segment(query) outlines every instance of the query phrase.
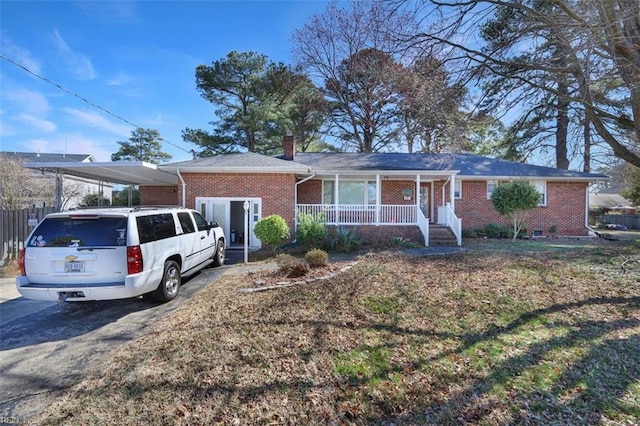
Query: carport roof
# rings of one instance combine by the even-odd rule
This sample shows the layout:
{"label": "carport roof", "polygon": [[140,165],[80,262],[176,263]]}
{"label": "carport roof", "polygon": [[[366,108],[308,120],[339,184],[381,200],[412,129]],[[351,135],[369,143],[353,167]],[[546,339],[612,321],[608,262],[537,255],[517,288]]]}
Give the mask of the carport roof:
{"label": "carport roof", "polygon": [[176,185],[179,181],[177,174],[170,170],[160,170],[157,165],[145,162],[126,162],[59,162],[37,163],[27,163],[22,166],[26,168],[41,170],[48,172],[58,172],[63,174],[114,183],[121,184],[148,185]]}

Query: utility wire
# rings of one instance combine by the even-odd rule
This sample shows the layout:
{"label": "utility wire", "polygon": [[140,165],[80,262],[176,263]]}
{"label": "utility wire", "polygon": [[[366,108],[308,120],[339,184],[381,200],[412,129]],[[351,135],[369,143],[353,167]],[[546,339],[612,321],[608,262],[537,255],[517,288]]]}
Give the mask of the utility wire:
{"label": "utility wire", "polygon": [[[22,69],[28,73],[50,84],[67,93],[96,108],[117,119],[122,121],[135,128],[143,128],[135,124],[99,105],[75,93],[55,82],[31,70],[25,66],[0,53],[0,58]],[[193,153],[189,151],[177,145],[166,139],[162,138],[162,141],[166,142],[175,147],[187,153]]]}

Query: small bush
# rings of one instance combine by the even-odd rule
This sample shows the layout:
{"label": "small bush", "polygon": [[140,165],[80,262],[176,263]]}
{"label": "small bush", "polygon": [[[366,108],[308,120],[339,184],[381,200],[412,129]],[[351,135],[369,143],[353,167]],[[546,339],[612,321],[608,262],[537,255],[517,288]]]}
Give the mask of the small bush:
{"label": "small bush", "polygon": [[418,244],[414,243],[414,242],[407,238],[397,236],[393,238],[393,245],[397,247],[406,248],[414,248],[418,247]]}
{"label": "small bush", "polygon": [[292,267],[298,260],[293,256],[289,254],[281,253],[276,256],[275,261],[279,269],[284,272],[289,272]]}
{"label": "small bush", "polygon": [[315,267],[322,267],[328,265],[328,254],[324,250],[318,249],[314,249],[309,251],[305,255],[305,259],[311,268]]}
{"label": "small bush", "polygon": [[272,253],[275,254],[277,247],[290,237],[290,231],[285,219],[278,215],[271,215],[261,219],[255,224],[254,231],[257,238],[261,240],[262,243],[272,248]]}
{"label": "small bush", "polygon": [[349,253],[353,251],[362,244],[361,240],[358,236],[354,228],[338,227],[334,236],[330,244],[331,249],[340,252]]}
{"label": "small bush", "polygon": [[484,226],[481,231],[483,235],[489,238],[512,238],[512,230],[508,227],[502,225],[490,223]]}
{"label": "small bush", "polygon": [[473,229],[468,228],[464,228],[462,231],[462,237],[465,238],[476,238],[480,235],[478,235],[478,231]]}
{"label": "small bush", "polygon": [[278,266],[280,271],[287,275],[287,277],[298,277],[303,276],[307,274],[309,270],[309,266],[304,261],[297,258],[291,255],[282,253],[276,256],[276,263]]}
{"label": "small bush", "polygon": [[298,225],[296,233],[296,239],[298,242],[311,248],[316,248],[320,246],[327,235],[327,230],[324,215],[325,214],[321,213],[315,218],[308,214],[300,214],[298,217]]}
{"label": "small bush", "polygon": [[306,275],[309,271],[309,266],[305,263],[301,261],[298,260],[295,264],[293,264],[287,276],[292,278],[299,277]]}

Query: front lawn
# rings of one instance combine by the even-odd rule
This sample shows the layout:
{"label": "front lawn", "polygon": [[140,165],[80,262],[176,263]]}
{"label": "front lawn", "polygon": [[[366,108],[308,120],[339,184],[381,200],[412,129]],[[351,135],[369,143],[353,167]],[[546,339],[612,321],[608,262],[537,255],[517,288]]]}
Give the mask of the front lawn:
{"label": "front lawn", "polygon": [[544,241],[471,241],[465,254],[412,258],[396,252],[363,256],[352,268],[331,279],[258,293],[238,293],[251,284],[244,275],[229,275],[207,287],[193,300],[159,322],[150,334],[123,347],[108,365],[103,365],[35,420],[39,424],[358,424],[595,424],[628,425],[640,423],[640,252],[634,242],[548,240]]}

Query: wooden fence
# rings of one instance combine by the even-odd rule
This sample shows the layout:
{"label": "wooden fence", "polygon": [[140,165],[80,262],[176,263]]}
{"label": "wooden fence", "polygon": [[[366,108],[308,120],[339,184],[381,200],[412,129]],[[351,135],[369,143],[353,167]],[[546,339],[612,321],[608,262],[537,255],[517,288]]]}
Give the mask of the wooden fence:
{"label": "wooden fence", "polygon": [[640,229],[640,215],[636,214],[605,214],[600,217],[600,224],[613,224],[622,225],[629,229]]}
{"label": "wooden fence", "polygon": [[17,210],[0,210],[0,264],[7,259],[17,259],[19,252],[28,236],[36,224],[40,222],[46,215],[55,211],[55,207],[45,207],[43,208],[36,208]]}

